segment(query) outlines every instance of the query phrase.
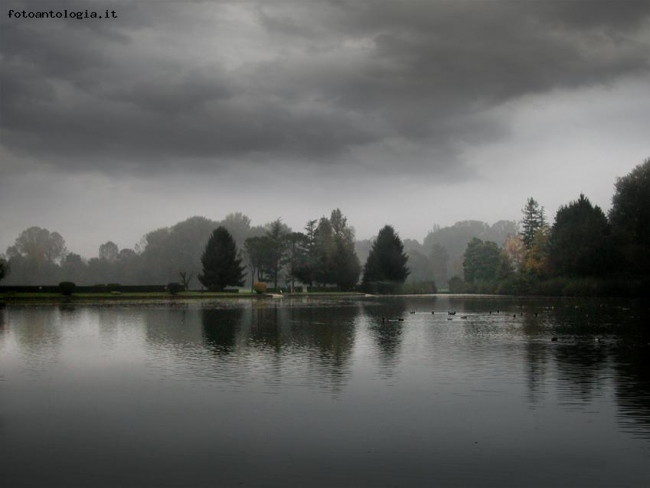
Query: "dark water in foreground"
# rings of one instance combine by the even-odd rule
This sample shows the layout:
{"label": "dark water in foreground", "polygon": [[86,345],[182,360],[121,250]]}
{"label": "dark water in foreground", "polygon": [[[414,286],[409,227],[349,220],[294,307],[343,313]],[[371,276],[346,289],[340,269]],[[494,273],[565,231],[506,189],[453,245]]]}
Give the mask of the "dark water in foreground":
{"label": "dark water in foreground", "polygon": [[10,306],[0,312],[0,487],[241,487],[452,487],[650,487],[650,354],[647,310],[636,304],[605,301],[554,301],[453,297],[249,300],[28,307]]}

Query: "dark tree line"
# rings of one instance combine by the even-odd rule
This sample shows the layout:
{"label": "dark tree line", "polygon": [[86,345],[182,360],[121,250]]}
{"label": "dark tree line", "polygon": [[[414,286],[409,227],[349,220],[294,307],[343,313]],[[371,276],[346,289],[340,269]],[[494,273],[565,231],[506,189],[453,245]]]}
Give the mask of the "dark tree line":
{"label": "dark tree line", "polygon": [[547,224],[543,210],[533,198],[529,199],[522,211],[521,233],[506,240],[501,251],[494,242],[475,239],[468,244],[464,254],[464,281],[456,278],[453,283],[454,291],[475,291],[525,294],[529,293],[602,295],[619,294],[623,295],[647,293],[650,284],[650,158],[633,170],[629,175],[617,179],[609,216],[599,207],[592,204],[584,194],[558,209],[552,225]]}

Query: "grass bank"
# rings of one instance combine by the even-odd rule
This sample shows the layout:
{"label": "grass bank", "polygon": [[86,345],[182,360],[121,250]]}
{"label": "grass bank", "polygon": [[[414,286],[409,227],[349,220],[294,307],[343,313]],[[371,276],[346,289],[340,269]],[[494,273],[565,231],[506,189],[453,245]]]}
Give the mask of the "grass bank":
{"label": "grass bank", "polygon": [[[186,300],[233,299],[270,299],[271,295],[253,293],[246,291],[241,291],[237,293],[229,292],[214,292],[189,291],[172,294],[165,292],[124,292],[90,293],[74,293],[70,295],[64,295],[60,293],[41,292],[23,293],[0,293],[0,303],[10,304],[49,303],[81,303],[134,300],[139,301],[165,301]],[[325,297],[348,296],[363,296],[363,293],[353,292],[318,292],[306,293],[286,293],[281,297]]]}

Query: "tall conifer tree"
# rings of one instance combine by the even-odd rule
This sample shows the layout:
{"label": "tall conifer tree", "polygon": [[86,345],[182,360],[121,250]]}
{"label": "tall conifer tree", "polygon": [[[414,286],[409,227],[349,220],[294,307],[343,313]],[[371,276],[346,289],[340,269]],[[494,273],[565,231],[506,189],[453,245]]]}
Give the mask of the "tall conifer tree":
{"label": "tall conifer tree", "polygon": [[539,206],[538,202],[531,197],[527,201],[526,205],[522,210],[523,218],[521,222],[522,229],[520,233],[521,236],[526,249],[530,249],[532,243],[535,235],[538,229],[543,228],[546,224],[544,213],[544,208]]}
{"label": "tall conifer tree", "polygon": [[207,288],[214,291],[221,291],[227,286],[244,286],[244,271],[245,267],[241,265],[242,259],[237,256],[237,251],[236,244],[231,234],[221,225],[212,234],[208,241],[201,260],[203,267],[203,273],[198,276],[199,281]]}
{"label": "tall conifer tree", "polygon": [[362,283],[365,289],[370,290],[391,292],[396,290],[397,286],[405,281],[410,272],[407,264],[408,258],[404,250],[403,243],[392,226],[386,224],[380,231],[373,244],[363,270],[364,273]]}

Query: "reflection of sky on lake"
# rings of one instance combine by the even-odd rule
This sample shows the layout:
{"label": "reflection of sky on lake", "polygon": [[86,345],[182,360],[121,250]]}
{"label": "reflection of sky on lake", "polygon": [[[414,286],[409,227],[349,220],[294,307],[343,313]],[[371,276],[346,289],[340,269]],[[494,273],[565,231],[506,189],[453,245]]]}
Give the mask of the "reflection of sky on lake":
{"label": "reflection of sky on lake", "polygon": [[[519,486],[561,485],[568,479],[576,485],[607,486],[622,481],[610,472],[624,472],[628,487],[644,478],[650,438],[650,396],[647,346],[639,338],[636,317],[604,310],[593,315],[595,304],[537,300],[400,297],[390,299],[215,301],[166,304],[58,307],[9,307],[0,312],[0,447],[13,446],[0,468],[12,480],[18,472],[13,466],[25,461],[23,451],[44,464],[43,475],[63,480],[79,458],[87,464],[78,475],[91,487],[96,472],[114,485],[154,486],[165,481],[185,486],[201,486],[200,479],[257,486],[316,485],[430,486],[431,479],[442,485],[485,486],[507,480]],[[530,471],[550,462],[555,469],[530,479]],[[198,474],[194,484],[181,476],[189,469]],[[147,477],[147,465],[160,469],[159,476]],[[619,335],[611,326],[617,320]]]}

